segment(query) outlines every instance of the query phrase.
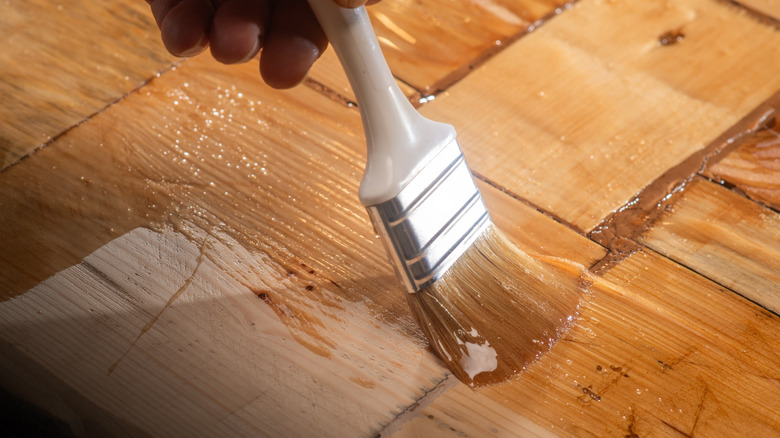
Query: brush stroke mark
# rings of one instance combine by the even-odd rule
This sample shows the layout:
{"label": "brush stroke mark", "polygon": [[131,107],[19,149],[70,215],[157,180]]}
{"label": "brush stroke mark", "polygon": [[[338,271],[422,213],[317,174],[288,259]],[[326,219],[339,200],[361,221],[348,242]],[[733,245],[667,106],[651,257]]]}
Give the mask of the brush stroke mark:
{"label": "brush stroke mark", "polygon": [[205,249],[206,241],[204,240],[200,248],[200,253],[196,265],[193,270],[193,271],[183,284],[169,299],[163,307],[142,329],[121,357],[108,368],[108,375],[111,375],[117,367],[135,346],[140,339],[149,331],[162,315],[184,292],[189,287],[196,275],[205,258]]}

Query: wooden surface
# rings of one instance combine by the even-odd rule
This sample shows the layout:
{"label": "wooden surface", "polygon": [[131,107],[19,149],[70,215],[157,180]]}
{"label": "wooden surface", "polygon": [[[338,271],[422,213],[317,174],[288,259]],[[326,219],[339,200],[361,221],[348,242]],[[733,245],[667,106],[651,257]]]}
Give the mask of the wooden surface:
{"label": "wooden surface", "polygon": [[57,417],[72,434],[88,436],[425,436],[772,436],[780,434],[780,318],[780,219],[778,215],[776,94],[780,89],[780,32],[770,9],[711,0],[689,0],[672,3],[582,0],[569,7],[538,1],[385,1],[372,9],[372,19],[403,91],[428,115],[454,124],[494,220],[520,247],[541,260],[571,272],[590,271],[591,286],[577,322],[564,339],[525,372],[506,383],[474,392],[456,381],[427,348],[356,195],[365,157],[360,119],[335,60],[328,54],[300,88],[279,92],[260,84],[256,63],[225,67],[203,56],[177,63],[162,51],[145,5],[127,0],[107,6],[12,3],[0,20],[3,111],[0,183],[0,384],[3,390]]}
{"label": "wooden surface", "polygon": [[159,37],[150,32],[154,24],[145,4],[138,2],[119,2],[97,8],[91,2],[80,0],[57,4],[41,0],[34,0],[22,3],[6,4],[0,18],[0,39],[3,49],[0,53],[0,95],[3,101],[0,112],[3,128],[0,132],[0,168],[5,167],[62,132],[75,125],[142,84],[171,63],[174,58],[164,52]]}

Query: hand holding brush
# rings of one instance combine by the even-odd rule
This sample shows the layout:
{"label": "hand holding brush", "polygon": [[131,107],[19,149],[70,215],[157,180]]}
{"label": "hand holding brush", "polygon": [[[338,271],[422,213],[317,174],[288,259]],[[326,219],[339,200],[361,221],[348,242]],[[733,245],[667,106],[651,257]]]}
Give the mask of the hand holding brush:
{"label": "hand holding brush", "polygon": [[367,209],[375,230],[380,236],[399,280],[406,290],[410,307],[434,350],[459,379],[473,387],[502,381],[520,371],[550,348],[569,326],[577,313],[581,294],[578,279],[545,265],[518,249],[493,225],[461,151],[452,126],[427,119],[417,112],[398,87],[385,61],[364,7],[349,9],[340,8],[330,0],[309,0],[310,6],[341,61],[357,99],[367,142],[367,162],[359,193],[360,200]]}

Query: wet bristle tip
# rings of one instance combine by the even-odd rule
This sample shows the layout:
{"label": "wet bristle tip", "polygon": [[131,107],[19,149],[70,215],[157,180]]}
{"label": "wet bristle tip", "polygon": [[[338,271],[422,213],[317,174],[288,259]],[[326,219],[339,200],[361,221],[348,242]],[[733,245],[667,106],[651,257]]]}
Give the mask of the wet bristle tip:
{"label": "wet bristle tip", "polygon": [[519,373],[546,351],[563,335],[576,317],[584,286],[579,274],[560,270],[539,261],[519,249],[492,224],[459,258],[441,278],[425,289],[407,296],[412,312],[426,335],[433,349],[459,379],[470,386],[477,387],[504,381]]}

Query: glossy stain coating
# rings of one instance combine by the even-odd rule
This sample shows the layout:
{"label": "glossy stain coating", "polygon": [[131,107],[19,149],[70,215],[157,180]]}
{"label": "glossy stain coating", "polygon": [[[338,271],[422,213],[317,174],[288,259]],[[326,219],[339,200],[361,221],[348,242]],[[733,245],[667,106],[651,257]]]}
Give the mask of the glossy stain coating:
{"label": "glossy stain coating", "polygon": [[582,266],[552,258],[541,261],[521,251],[496,228],[491,225],[440,279],[427,288],[408,297],[412,311],[431,342],[431,346],[459,379],[471,387],[479,387],[508,380],[524,370],[555,344],[576,319],[583,293],[587,288],[587,273]]}

